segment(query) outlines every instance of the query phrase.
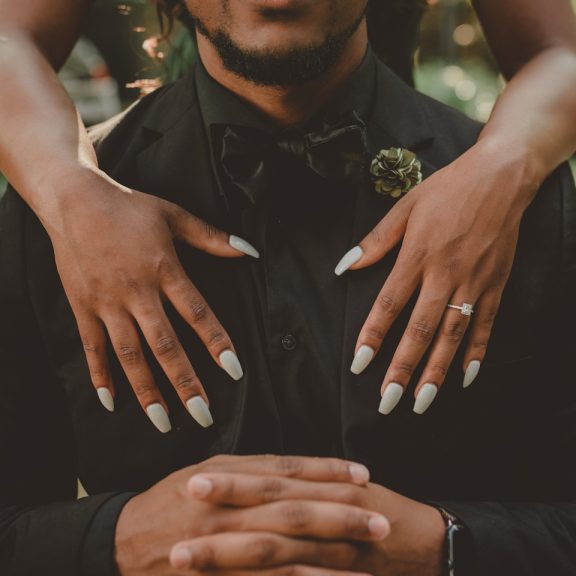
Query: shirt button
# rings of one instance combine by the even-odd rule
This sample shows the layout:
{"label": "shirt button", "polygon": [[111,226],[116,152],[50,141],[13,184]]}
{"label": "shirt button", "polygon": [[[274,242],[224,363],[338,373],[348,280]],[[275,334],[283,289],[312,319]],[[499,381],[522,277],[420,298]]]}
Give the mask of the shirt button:
{"label": "shirt button", "polygon": [[288,335],[283,336],[281,340],[281,344],[283,349],[286,351],[293,351],[297,346],[297,342],[295,337],[291,334],[286,334]]}

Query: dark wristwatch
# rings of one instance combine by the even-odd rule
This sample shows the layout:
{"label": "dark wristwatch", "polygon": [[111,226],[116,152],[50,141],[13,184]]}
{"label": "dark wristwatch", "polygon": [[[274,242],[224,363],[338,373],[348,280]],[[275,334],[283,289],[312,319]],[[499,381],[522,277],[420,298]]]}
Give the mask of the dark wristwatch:
{"label": "dark wristwatch", "polygon": [[463,576],[457,569],[459,565],[458,561],[459,549],[459,545],[461,538],[465,536],[465,526],[453,515],[441,507],[437,507],[446,525],[445,548],[445,568],[444,572],[445,576]]}

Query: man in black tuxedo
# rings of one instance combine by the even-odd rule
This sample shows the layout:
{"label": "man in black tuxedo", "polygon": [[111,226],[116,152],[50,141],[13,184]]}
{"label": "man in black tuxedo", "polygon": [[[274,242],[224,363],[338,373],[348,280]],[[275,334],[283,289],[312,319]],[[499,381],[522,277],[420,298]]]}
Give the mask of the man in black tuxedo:
{"label": "man in black tuxedo", "polygon": [[[74,319],[59,280],[49,239],[39,222],[13,191],[5,196],[0,217],[0,438],[2,469],[0,484],[0,573],[59,576],[177,574],[374,574],[440,576],[448,570],[447,535],[453,539],[457,575],[560,576],[576,573],[576,467],[571,463],[576,432],[576,393],[570,355],[576,348],[574,297],[576,293],[576,215],[574,183],[565,166],[552,175],[525,216],[515,264],[482,373],[472,388],[462,390],[459,369],[450,372],[437,402],[424,416],[415,416],[406,397],[390,417],[378,414],[380,382],[408,319],[401,316],[372,365],[359,378],[348,371],[356,336],[394,261],[394,254],[366,270],[338,279],[333,273],[334,262],[381,219],[395,200],[377,193],[366,171],[366,160],[381,150],[397,146],[416,152],[426,177],[475,143],[480,126],[407,87],[370,54],[363,16],[367,1],[187,1],[197,27],[202,62],[188,78],[160,89],[131,109],[99,144],[100,167],[125,185],[171,201],[216,225],[250,239],[262,252],[260,260],[219,260],[183,246],[180,255],[184,268],[232,335],[246,374],[234,384],[220,371],[191,329],[170,310],[166,310],[207,391],[215,425],[205,429],[193,421],[158,366],[154,374],[167,402],[173,431],[159,435],[142,413],[119,365],[111,365],[117,388],[114,414],[103,411],[94,393]],[[75,501],[77,476],[92,496]],[[369,467],[373,483],[368,485],[365,469],[334,458],[360,462]],[[322,458],[242,456],[271,453]]]}

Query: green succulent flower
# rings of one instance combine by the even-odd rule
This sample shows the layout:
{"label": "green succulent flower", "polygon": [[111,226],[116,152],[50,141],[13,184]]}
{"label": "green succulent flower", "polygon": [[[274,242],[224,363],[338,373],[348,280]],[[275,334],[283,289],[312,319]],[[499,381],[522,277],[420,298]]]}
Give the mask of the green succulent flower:
{"label": "green succulent flower", "polygon": [[377,192],[381,194],[388,195],[394,198],[398,198],[422,182],[421,163],[414,153],[409,150],[398,148],[391,148],[387,150],[381,150],[372,161],[370,171]]}

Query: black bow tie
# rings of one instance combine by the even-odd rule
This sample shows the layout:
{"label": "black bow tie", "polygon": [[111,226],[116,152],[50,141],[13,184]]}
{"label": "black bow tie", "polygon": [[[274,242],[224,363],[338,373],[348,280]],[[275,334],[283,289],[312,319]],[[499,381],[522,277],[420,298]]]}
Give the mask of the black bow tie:
{"label": "black bow tie", "polygon": [[297,162],[309,168],[320,177],[333,182],[349,182],[357,180],[363,173],[366,163],[368,151],[365,123],[352,111],[336,124],[323,126],[319,131],[288,139],[276,139],[262,131],[238,126],[225,126],[223,135],[221,160],[224,171],[234,185],[241,190],[248,201],[252,204],[256,203],[274,182],[274,177],[278,181],[290,166],[290,162]]}

